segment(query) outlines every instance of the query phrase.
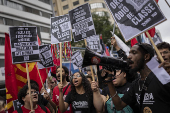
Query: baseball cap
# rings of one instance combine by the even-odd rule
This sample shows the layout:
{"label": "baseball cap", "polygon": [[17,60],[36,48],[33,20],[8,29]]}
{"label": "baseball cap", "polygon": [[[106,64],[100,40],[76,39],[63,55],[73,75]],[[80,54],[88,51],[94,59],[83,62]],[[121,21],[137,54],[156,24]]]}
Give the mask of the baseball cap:
{"label": "baseball cap", "polygon": [[145,52],[150,54],[151,58],[154,57],[155,52],[153,48],[150,44],[144,43],[136,43],[138,44],[134,44],[140,46]]}

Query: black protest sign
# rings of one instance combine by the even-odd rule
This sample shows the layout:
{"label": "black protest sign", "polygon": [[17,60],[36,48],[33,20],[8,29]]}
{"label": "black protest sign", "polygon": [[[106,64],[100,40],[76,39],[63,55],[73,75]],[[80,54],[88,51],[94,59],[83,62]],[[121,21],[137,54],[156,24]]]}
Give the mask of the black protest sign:
{"label": "black protest sign", "polygon": [[74,41],[76,42],[82,40],[87,37],[89,37],[96,34],[94,25],[90,10],[88,2],[87,4],[82,5],[70,11],[69,12],[70,19],[72,28],[72,32],[74,37]]}
{"label": "black protest sign", "polygon": [[56,17],[52,17],[51,20],[51,42],[52,44],[56,44],[62,42],[66,42],[71,41],[71,28],[69,16],[68,14],[65,15]]}
{"label": "black protest sign", "polygon": [[83,58],[80,51],[78,50],[74,52],[73,51],[71,59],[73,64],[74,69],[77,69],[82,67],[83,59]]}
{"label": "black protest sign", "polygon": [[166,19],[160,10],[155,1],[156,0],[105,0],[106,3],[108,7],[122,34],[125,40],[127,41],[150,29],[160,23],[166,20]]}
{"label": "black protest sign", "polygon": [[9,28],[10,34],[11,47],[12,59],[13,64],[29,62],[41,61],[39,59],[39,48],[37,38],[37,32],[36,27],[30,27],[24,26],[26,27],[11,27]]}
{"label": "black protest sign", "polygon": [[101,52],[100,49],[100,40],[99,35],[92,35],[94,36],[87,37],[86,42],[87,40],[87,46],[92,50],[96,52]]}
{"label": "black protest sign", "polygon": [[41,45],[40,47],[39,45],[40,57],[40,62],[36,63],[38,64],[38,68],[41,69],[51,67],[55,66],[54,65],[53,60],[51,52],[51,45]]}

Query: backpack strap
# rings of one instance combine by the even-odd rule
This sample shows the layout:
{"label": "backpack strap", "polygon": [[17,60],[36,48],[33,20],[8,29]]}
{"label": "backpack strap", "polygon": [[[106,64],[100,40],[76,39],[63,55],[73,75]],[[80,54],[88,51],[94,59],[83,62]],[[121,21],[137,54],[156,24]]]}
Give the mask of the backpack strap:
{"label": "backpack strap", "polygon": [[22,108],[20,107],[17,109],[16,109],[18,113],[23,113]]}
{"label": "backpack strap", "polygon": [[41,109],[47,113],[47,110],[45,106],[43,105],[38,105],[42,108]]}
{"label": "backpack strap", "polygon": [[64,95],[70,84],[71,83],[69,83],[63,93],[63,97]]}

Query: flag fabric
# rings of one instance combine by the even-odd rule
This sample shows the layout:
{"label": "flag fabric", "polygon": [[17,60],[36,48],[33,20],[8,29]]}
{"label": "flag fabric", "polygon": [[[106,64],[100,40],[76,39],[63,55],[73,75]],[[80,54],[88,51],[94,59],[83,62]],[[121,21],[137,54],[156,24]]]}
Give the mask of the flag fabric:
{"label": "flag fabric", "polygon": [[[18,91],[26,84],[27,80],[27,76],[26,67],[25,63],[21,64],[12,64],[11,49],[10,45],[10,41],[9,34],[5,33],[5,80],[6,88],[7,106],[8,112],[11,113],[14,111],[13,102],[18,99],[17,98]],[[39,91],[42,87],[42,84],[40,78],[38,74],[36,63],[35,62],[33,63],[28,63],[28,67],[30,79],[36,81],[39,85]],[[43,83],[44,83],[47,77],[46,69],[43,69],[39,70]]]}
{"label": "flag fabric", "polygon": [[100,44],[101,48],[100,46],[101,52],[102,56],[105,52],[105,45],[102,39],[102,33],[100,36]]}
{"label": "flag fabric", "polygon": [[[148,31],[151,37],[154,37],[156,30],[155,32],[155,27],[149,30]],[[145,32],[145,35],[148,39],[148,37]]]}
{"label": "flag fabric", "polygon": [[128,57],[129,55],[130,48],[118,37],[118,36],[114,34],[114,36],[116,40],[118,46],[125,52]]}
{"label": "flag fabric", "polygon": [[137,38],[133,38],[131,41],[131,46],[132,48],[134,44],[135,45],[137,43],[138,43],[136,39]]}
{"label": "flag fabric", "polygon": [[110,56],[110,54],[106,46],[105,47],[105,54],[106,56]]}

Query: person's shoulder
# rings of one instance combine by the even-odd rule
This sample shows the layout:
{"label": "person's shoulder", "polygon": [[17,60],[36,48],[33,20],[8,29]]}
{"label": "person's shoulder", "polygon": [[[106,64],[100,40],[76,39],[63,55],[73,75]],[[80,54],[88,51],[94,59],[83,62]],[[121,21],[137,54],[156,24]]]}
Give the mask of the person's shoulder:
{"label": "person's shoulder", "polygon": [[11,112],[14,113],[18,113],[16,109],[15,111]]}
{"label": "person's shoulder", "polygon": [[51,113],[49,109],[45,106],[46,110],[47,108],[47,113]]}

